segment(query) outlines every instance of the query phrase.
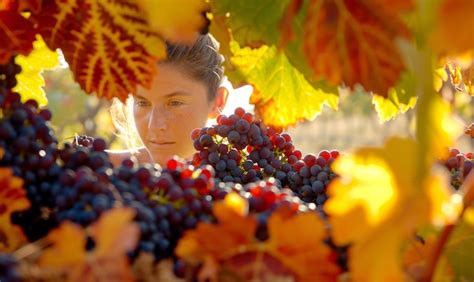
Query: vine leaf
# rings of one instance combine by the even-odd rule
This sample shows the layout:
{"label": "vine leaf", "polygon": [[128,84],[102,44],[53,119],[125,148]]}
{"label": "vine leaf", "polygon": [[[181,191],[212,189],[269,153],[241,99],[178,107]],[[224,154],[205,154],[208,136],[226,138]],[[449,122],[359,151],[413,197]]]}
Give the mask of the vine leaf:
{"label": "vine leaf", "polygon": [[24,210],[30,207],[30,203],[23,188],[23,181],[19,178],[14,176],[12,170],[8,168],[0,168],[0,252],[9,252],[13,251],[27,241],[20,227],[12,224],[11,221],[11,214],[16,211]]}
{"label": "vine leaf", "polygon": [[[269,240],[262,242],[255,238],[257,223],[255,216],[245,213],[246,200],[234,193],[227,195],[223,202],[216,203],[214,210],[218,220],[217,224],[200,223],[195,230],[187,231],[178,243],[176,254],[187,262],[196,265],[203,262],[202,270],[199,275],[202,280],[228,277],[247,280],[257,279],[263,281],[272,281],[276,279],[297,279],[301,281],[314,281],[315,277],[319,281],[335,281],[340,269],[331,260],[330,249],[322,241],[328,234],[321,220],[313,213],[303,213],[297,214],[288,207],[282,207],[273,212],[268,221]],[[295,234],[294,230],[299,230]]]}
{"label": "vine leaf", "polygon": [[[430,174],[423,178],[419,177],[421,170],[418,166],[418,156],[419,144],[413,140],[394,137],[388,140],[382,148],[358,148],[352,155],[343,156],[337,159],[333,165],[334,172],[342,176],[333,181],[328,190],[329,199],[325,204],[324,209],[329,216],[329,221],[333,229],[333,240],[338,245],[352,244],[349,250],[349,267],[351,271],[353,281],[400,281],[404,279],[399,255],[404,242],[412,236],[420,225],[434,223],[441,225],[455,221],[461,210],[461,204],[449,190],[447,180],[436,174]],[[379,259],[374,261],[373,257],[376,252]]]}
{"label": "vine leaf", "polygon": [[78,225],[68,222],[61,224],[60,227],[50,232],[47,237],[53,244],[51,247],[43,251],[39,261],[40,266],[58,270],[67,273],[68,277],[68,281],[133,281],[126,253],[134,249],[139,239],[139,229],[137,225],[131,222],[135,213],[133,209],[125,208],[116,208],[104,213],[92,227],[92,232],[91,237],[96,243],[95,248],[90,251],[86,251],[86,232]]}
{"label": "vine leaf", "polygon": [[203,0],[176,0],[172,1],[168,0],[138,0],[139,6],[146,15],[147,20],[154,31],[161,35],[165,39],[176,42],[182,42],[190,44],[194,42],[199,31],[206,31],[209,23],[209,21],[206,16],[206,12],[208,8],[206,2]]}
{"label": "vine leaf", "polygon": [[19,55],[15,58],[15,62],[22,67],[22,72],[16,75],[17,80],[17,84],[13,90],[21,95],[22,101],[26,101],[30,99],[36,100],[41,107],[47,105],[47,98],[43,88],[45,84],[44,78],[41,76],[42,71],[52,69],[59,65],[59,54],[56,52],[49,49],[45,44],[41,37],[38,34],[37,40],[33,43],[34,47],[33,51],[27,56]]}
{"label": "vine leaf", "polygon": [[335,94],[325,92],[321,89],[313,87],[305,78],[288,60],[284,53],[277,51],[276,47],[263,46],[257,49],[240,48],[235,41],[230,47],[234,55],[230,61],[236,69],[228,74],[231,79],[236,82],[244,82],[249,83],[254,87],[254,91],[249,101],[256,106],[256,112],[263,120],[267,125],[279,128],[284,128],[303,120],[312,120],[321,112],[324,104],[337,110],[338,96]]}
{"label": "vine leaf", "polygon": [[474,25],[471,20],[474,13],[474,2],[470,0],[442,0],[435,12],[435,22],[433,30],[429,39],[431,47],[441,55],[460,55],[466,52],[474,50]]}
{"label": "vine leaf", "polygon": [[380,122],[385,122],[390,120],[394,118],[400,114],[400,113],[404,113],[411,109],[415,107],[417,99],[415,88],[416,83],[414,73],[405,72],[399,82],[395,87],[389,89],[387,97],[385,97],[378,95],[373,95],[372,101],[378,114]]}
{"label": "vine leaf", "polygon": [[280,32],[279,27],[280,21],[287,7],[290,0],[273,1],[271,0],[261,0],[256,2],[251,0],[231,1],[233,0],[211,0],[213,15],[225,18],[225,25],[232,30],[233,39],[238,42],[241,47],[249,46],[255,48],[265,45],[277,44],[280,39]]}
{"label": "vine leaf", "polygon": [[1,44],[0,53],[0,64],[6,64],[12,56],[17,53],[24,55],[28,55],[33,48],[33,42],[35,39],[35,31],[33,23],[26,19],[14,10],[0,10],[0,40]]}
{"label": "vine leaf", "polygon": [[44,0],[41,14],[32,15],[32,20],[38,23],[39,30],[49,48],[54,49],[60,48],[63,52],[65,58],[74,74],[75,79],[87,93],[95,92],[100,97],[111,98],[116,97],[123,101],[127,98],[129,93],[135,93],[138,85],[148,88],[156,71],[156,60],[166,56],[165,45],[162,39],[148,26],[147,22],[137,4],[133,1],[99,1],[95,0],[73,1]]}
{"label": "vine leaf", "polygon": [[305,35],[303,45],[303,50],[315,76],[326,79],[334,85],[344,84],[351,87],[360,84],[367,90],[382,96],[388,96],[388,90],[396,84],[405,68],[401,55],[395,44],[397,38],[409,39],[411,36],[410,31],[398,15],[399,9],[393,9],[388,1],[365,1],[355,0],[351,1],[337,0],[311,0],[309,6],[304,27]]}

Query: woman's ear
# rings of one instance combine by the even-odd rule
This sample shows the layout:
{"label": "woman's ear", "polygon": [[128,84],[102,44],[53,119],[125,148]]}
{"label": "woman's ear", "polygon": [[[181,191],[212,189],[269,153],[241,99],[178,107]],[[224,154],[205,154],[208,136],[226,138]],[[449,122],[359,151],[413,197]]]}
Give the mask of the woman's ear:
{"label": "woman's ear", "polygon": [[224,107],[226,103],[229,93],[228,89],[222,86],[217,89],[217,93],[211,110],[209,113],[208,118],[213,119],[217,117],[220,114]]}

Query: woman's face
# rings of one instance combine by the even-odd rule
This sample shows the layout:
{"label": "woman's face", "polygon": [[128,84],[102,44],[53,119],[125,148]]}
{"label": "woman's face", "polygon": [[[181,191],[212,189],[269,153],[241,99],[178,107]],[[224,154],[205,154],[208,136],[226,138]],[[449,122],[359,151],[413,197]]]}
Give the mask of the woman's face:
{"label": "woman's face", "polygon": [[155,162],[164,165],[168,159],[175,155],[185,158],[189,157],[195,152],[190,135],[192,130],[196,128],[205,126],[209,114],[213,108],[213,104],[209,99],[206,85],[202,82],[192,78],[176,66],[164,63],[158,66],[158,72],[154,79],[150,90],[140,87],[134,97],[134,105],[133,109],[136,126],[143,143],[149,151]]}

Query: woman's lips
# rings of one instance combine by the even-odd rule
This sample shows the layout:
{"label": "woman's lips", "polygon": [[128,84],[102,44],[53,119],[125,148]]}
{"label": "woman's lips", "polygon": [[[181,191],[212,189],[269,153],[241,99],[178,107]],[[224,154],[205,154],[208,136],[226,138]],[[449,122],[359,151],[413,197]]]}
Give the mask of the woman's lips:
{"label": "woman's lips", "polygon": [[156,148],[167,148],[172,146],[177,142],[167,141],[149,141],[150,145]]}

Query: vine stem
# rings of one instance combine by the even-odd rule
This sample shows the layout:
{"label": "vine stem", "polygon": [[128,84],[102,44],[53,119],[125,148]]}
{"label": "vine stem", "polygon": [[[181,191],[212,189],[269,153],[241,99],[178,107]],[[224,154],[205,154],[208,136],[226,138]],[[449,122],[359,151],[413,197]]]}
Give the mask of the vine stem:
{"label": "vine stem", "polygon": [[439,238],[434,250],[433,254],[429,257],[426,268],[422,277],[421,276],[421,281],[432,281],[433,276],[437,265],[440,258],[443,252],[445,246],[452,232],[456,226],[463,217],[466,210],[474,201],[474,171],[469,173],[462,185],[459,191],[459,194],[463,195],[463,207],[461,212],[459,216],[455,222],[451,224],[445,226]]}

